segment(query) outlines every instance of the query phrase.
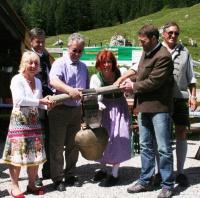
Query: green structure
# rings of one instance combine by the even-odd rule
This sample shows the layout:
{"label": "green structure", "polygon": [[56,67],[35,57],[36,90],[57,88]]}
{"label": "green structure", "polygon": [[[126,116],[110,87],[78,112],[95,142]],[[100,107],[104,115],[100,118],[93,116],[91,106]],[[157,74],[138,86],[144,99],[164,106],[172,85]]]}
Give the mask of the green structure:
{"label": "green structure", "polygon": [[[121,46],[117,46],[115,47],[85,47],[81,60],[86,63],[87,66],[94,66],[95,64],[96,55],[102,50],[105,49],[111,50],[115,55],[117,59],[118,65],[122,66],[126,66],[129,67],[139,62],[140,56],[141,58],[142,49],[141,47]],[[66,51],[66,48],[63,48],[63,53],[67,52]]]}

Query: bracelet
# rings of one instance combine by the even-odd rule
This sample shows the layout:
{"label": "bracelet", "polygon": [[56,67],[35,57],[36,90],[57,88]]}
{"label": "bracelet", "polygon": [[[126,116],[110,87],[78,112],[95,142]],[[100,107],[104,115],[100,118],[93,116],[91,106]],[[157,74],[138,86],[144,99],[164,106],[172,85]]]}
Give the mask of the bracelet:
{"label": "bracelet", "polygon": [[196,100],[198,98],[195,96],[190,95],[192,96],[190,96],[191,98]]}

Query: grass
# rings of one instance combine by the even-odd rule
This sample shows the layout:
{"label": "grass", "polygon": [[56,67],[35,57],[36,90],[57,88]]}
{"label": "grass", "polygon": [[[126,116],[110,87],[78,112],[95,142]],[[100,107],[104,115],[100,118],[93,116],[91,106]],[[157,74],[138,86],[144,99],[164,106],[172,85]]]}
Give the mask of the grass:
{"label": "grass", "polygon": [[[127,36],[125,37],[135,45],[138,45],[137,38],[137,32],[139,28],[143,25],[147,23],[151,23],[159,27],[163,25],[168,21],[175,20],[179,24],[181,29],[181,33],[179,37],[182,41],[188,48],[193,56],[194,60],[200,60],[200,53],[199,55],[200,48],[200,39],[199,35],[200,29],[200,15],[197,13],[200,13],[200,4],[193,5],[195,6],[184,8],[168,9],[164,9],[160,11],[150,15],[144,16],[126,23],[110,27],[95,29],[87,31],[80,32],[86,37],[86,43],[88,44],[90,40],[90,45],[100,45],[101,43],[104,45],[108,45],[112,36],[117,33]],[[47,37],[46,42],[46,47],[53,47],[52,44],[56,42],[58,37],[64,41],[64,48],[66,45],[67,39],[69,35],[67,34],[61,34],[63,35]],[[188,39],[190,38],[196,40],[199,46],[195,47],[188,46]]]}
{"label": "grass", "polygon": [[[189,50],[194,60],[200,61],[200,35],[199,37],[200,29],[200,4],[193,5],[195,6],[184,8],[180,8],[170,9],[166,8],[156,13],[141,17],[137,19],[115,26],[96,29],[85,31],[80,32],[86,37],[86,44],[90,43],[90,46],[99,45],[105,45],[103,46],[109,45],[110,40],[112,36],[117,33],[127,36],[126,37],[132,44],[136,46],[138,45],[137,38],[137,32],[139,28],[143,25],[147,23],[152,23],[158,27],[162,27],[166,22],[171,21],[176,21],[179,25],[181,29],[181,33],[179,38],[182,42]],[[52,46],[58,39],[58,37],[64,41],[64,47],[66,47],[67,39],[69,35],[67,34],[63,34],[61,35],[48,37],[46,40],[46,47],[54,47]],[[190,38],[197,41],[197,47],[193,47],[189,45],[188,40]],[[195,71],[200,72],[200,68],[195,67]],[[200,80],[198,80],[198,86],[200,89]]]}

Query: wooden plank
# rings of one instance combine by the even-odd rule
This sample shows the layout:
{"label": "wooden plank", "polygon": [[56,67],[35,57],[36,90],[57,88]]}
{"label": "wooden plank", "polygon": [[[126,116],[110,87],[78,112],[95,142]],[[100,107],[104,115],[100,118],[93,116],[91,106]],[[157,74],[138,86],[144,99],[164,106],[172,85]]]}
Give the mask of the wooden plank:
{"label": "wooden plank", "polygon": [[63,49],[61,48],[46,48],[46,50],[50,53],[55,53],[62,54],[63,53]]}
{"label": "wooden plank", "polygon": [[200,62],[198,61],[193,60],[194,67],[195,66],[200,66]]}

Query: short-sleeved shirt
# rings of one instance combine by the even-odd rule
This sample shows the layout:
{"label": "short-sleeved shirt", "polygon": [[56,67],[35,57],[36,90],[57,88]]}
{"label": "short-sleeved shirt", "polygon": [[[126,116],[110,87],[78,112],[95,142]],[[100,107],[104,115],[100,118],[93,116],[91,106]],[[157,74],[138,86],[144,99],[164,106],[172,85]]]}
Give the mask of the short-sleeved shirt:
{"label": "short-sleeved shirt", "polygon": [[[79,61],[75,63],[72,62],[68,54],[63,55],[65,56],[59,58],[55,61],[54,62],[50,71],[49,77],[50,79],[51,80],[55,78],[58,78],[63,82],[69,86],[73,87],[74,88],[81,88],[85,89],[89,87],[89,78],[88,71],[86,66],[83,62]],[[69,99],[63,103],[68,106],[79,106],[81,102],[80,100]],[[61,94],[62,93],[57,90],[55,90],[56,95],[57,94]]]}
{"label": "short-sleeved shirt", "polygon": [[[187,99],[189,98],[188,89],[189,85],[195,83],[196,83],[196,79],[194,75],[193,68],[193,64],[191,56],[189,53],[189,51],[182,45],[181,44],[177,44],[171,52],[172,58],[174,65],[173,76],[174,74],[174,80],[175,80],[173,92],[174,98],[180,98]],[[163,43],[164,45],[165,47],[165,43]]]}

